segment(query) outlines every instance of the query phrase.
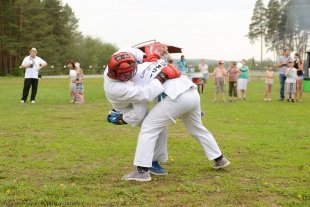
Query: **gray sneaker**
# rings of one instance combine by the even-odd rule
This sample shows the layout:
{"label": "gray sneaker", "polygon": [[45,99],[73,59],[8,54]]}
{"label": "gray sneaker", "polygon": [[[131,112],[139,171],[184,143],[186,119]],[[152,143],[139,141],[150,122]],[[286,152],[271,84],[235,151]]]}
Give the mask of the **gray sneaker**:
{"label": "gray sneaker", "polygon": [[222,169],[226,167],[230,164],[229,160],[227,160],[224,156],[221,160],[217,161],[216,160],[213,168],[216,169]]}
{"label": "gray sneaker", "polygon": [[147,181],[151,181],[151,177],[149,172],[145,172],[141,173],[136,170],[122,177],[122,180],[132,181],[131,180],[143,182]]}

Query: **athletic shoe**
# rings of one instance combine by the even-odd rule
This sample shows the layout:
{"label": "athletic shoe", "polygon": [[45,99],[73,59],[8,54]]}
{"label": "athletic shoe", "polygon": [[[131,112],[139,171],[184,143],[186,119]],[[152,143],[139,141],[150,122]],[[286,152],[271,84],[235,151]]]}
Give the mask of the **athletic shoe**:
{"label": "athletic shoe", "polygon": [[229,160],[227,160],[224,156],[221,160],[217,161],[215,161],[214,166],[213,168],[216,169],[221,169],[226,167],[230,164]]}
{"label": "athletic shoe", "polygon": [[265,98],[264,97],[264,101],[267,101],[269,99]]}
{"label": "athletic shoe", "polygon": [[141,173],[137,171],[139,170],[136,170],[122,177],[122,180],[131,181],[137,181],[142,182],[151,181],[151,177],[149,172],[147,171],[148,172],[143,172]]}
{"label": "athletic shoe", "polygon": [[36,102],[33,100],[30,102],[34,104]]}
{"label": "athletic shoe", "polygon": [[153,161],[152,164],[152,166],[149,170],[150,173],[156,175],[165,175],[169,174],[165,171],[165,169],[161,167],[158,161]]}
{"label": "athletic shoe", "polygon": [[26,102],[23,100],[20,101],[22,104]]}

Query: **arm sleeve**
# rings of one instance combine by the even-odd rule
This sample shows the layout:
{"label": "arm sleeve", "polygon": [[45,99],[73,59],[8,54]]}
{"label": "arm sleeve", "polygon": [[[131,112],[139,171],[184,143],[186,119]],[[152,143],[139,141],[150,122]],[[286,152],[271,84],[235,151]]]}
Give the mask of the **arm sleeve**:
{"label": "arm sleeve", "polygon": [[142,103],[136,103],[132,105],[133,107],[132,109],[128,111],[123,114],[123,120],[132,126],[137,126],[141,124],[141,123],[144,119],[148,111],[148,103],[144,102]]}
{"label": "arm sleeve", "polygon": [[148,84],[143,87],[135,85],[135,84],[125,86],[119,85],[117,86],[121,86],[113,89],[115,89],[119,91],[119,92],[116,98],[117,101],[123,101],[133,103],[145,102],[149,102],[153,100],[160,94],[165,91],[163,86],[158,79],[154,79]]}

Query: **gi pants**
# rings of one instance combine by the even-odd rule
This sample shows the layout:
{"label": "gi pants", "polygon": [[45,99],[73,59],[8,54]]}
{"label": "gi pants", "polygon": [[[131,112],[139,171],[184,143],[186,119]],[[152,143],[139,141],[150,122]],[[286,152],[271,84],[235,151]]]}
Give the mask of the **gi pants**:
{"label": "gi pants", "polygon": [[142,124],[138,139],[134,162],[134,166],[151,167],[154,154],[155,146],[160,142],[164,142],[166,138],[158,135],[164,132],[167,126],[172,122],[172,118],[175,120],[180,117],[190,134],[196,138],[203,148],[205,155],[209,160],[213,160],[221,156],[222,154],[220,149],[212,134],[203,126],[201,119],[200,97],[196,89],[192,87],[180,95],[174,100],[168,96],[155,105],[153,109],[149,113],[144,120]]}

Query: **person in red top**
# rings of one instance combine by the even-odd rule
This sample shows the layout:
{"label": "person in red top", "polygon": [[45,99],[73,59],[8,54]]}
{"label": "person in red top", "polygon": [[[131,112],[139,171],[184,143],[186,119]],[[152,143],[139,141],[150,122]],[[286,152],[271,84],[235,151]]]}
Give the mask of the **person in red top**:
{"label": "person in red top", "polygon": [[237,79],[239,75],[239,71],[236,66],[236,62],[232,62],[229,69],[227,70],[229,85],[229,101],[237,100]]}

